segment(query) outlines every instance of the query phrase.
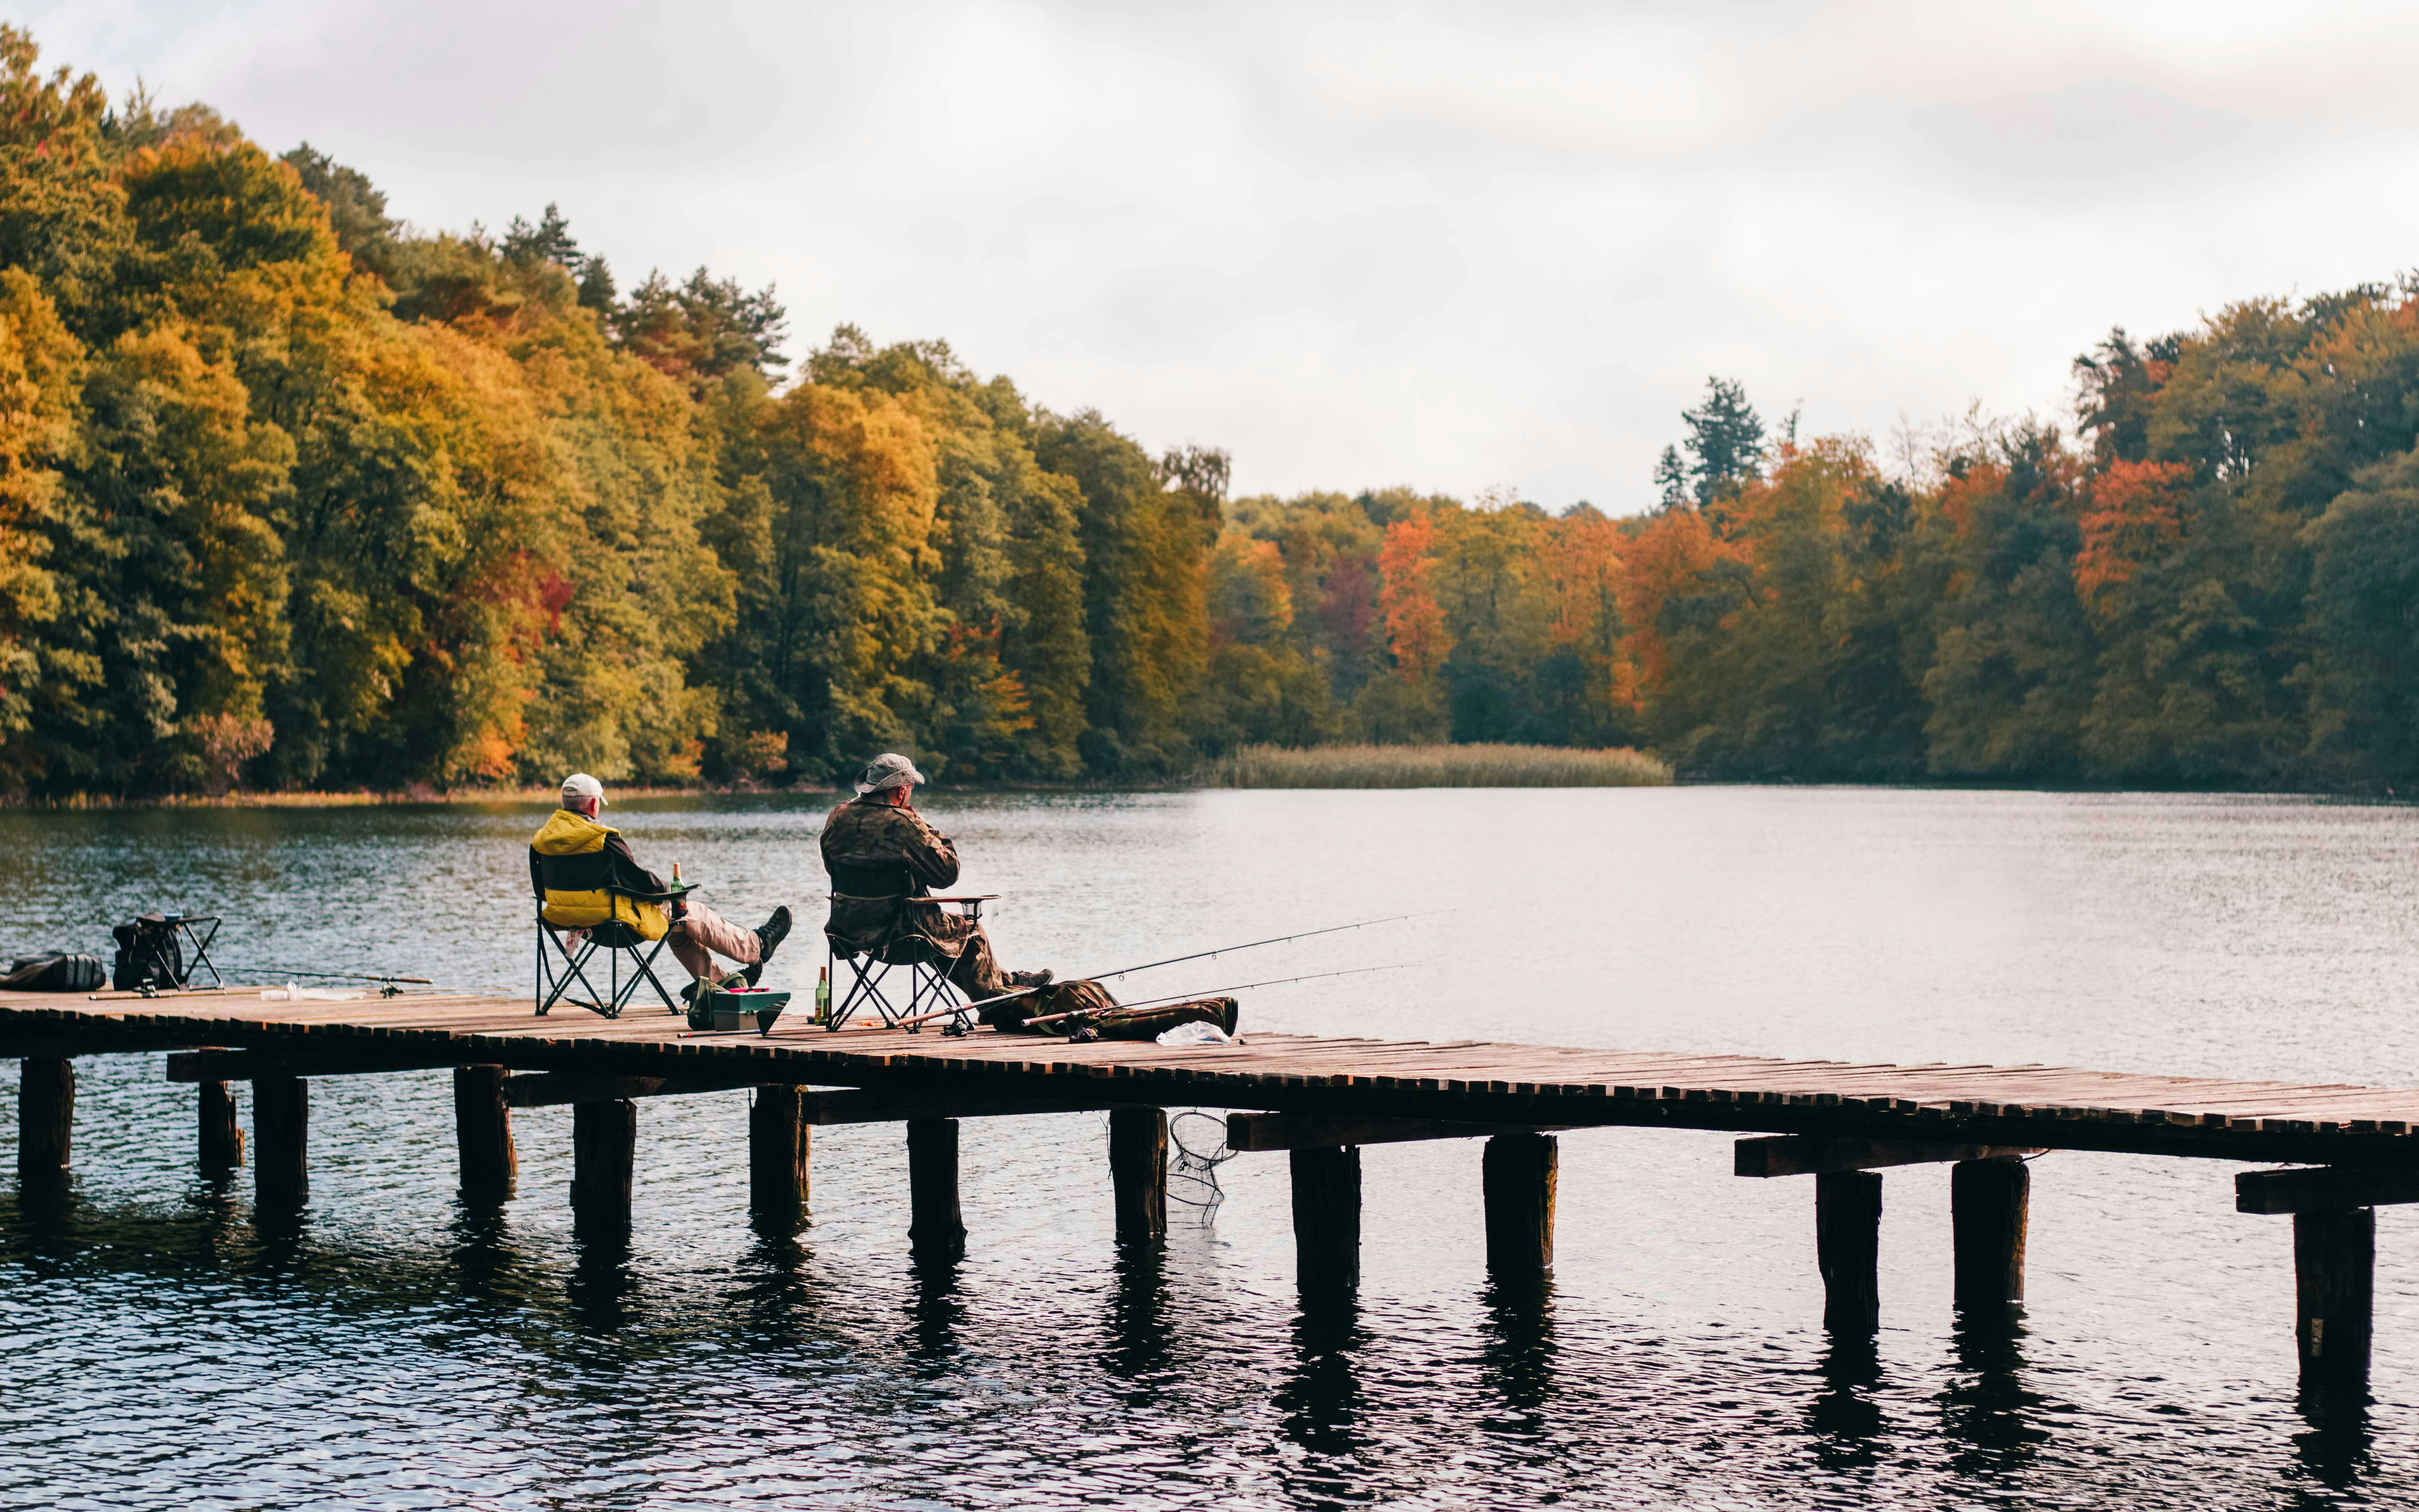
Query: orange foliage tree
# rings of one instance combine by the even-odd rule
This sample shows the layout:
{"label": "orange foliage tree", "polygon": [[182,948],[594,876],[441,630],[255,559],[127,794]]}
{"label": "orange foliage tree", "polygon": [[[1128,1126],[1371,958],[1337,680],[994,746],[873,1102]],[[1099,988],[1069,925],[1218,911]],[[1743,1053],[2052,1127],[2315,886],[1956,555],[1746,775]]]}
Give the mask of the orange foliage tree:
{"label": "orange foliage tree", "polygon": [[2088,505],[2080,520],[2082,546],[2075,558],[2075,589],[2086,603],[2097,607],[2107,589],[2132,580],[2143,567],[2170,550],[2182,538],[2182,494],[2192,471],[2181,464],[2119,460],[2108,464],[2089,484]]}
{"label": "orange foliage tree", "polygon": [[1435,528],[1431,516],[1421,514],[1388,525],[1379,555],[1381,582],[1379,601],[1397,675],[1410,684],[1425,684],[1435,676],[1453,648],[1444,615],[1430,580],[1434,570]]}

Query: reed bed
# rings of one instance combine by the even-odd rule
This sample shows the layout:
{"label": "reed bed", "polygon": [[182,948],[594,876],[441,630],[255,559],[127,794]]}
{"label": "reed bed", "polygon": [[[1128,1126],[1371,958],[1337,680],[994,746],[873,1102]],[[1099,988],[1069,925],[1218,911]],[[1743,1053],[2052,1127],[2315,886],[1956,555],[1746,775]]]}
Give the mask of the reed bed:
{"label": "reed bed", "polygon": [[1240,788],[1602,787],[1670,785],[1674,776],[1667,763],[1631,748],[1594,749],[1507,745],[1395,746],[1355,745],[1298,748],[1260,746],[1241,748],[1206,765],[1198,775],[1202,786]]}

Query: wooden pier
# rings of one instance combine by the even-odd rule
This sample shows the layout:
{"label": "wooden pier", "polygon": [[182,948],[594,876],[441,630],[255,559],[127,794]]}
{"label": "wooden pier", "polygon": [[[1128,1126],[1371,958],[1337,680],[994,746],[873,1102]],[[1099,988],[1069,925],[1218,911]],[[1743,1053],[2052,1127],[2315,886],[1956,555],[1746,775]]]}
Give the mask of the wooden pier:
{"label": "wooden pier", "polygon": [[[1812,1177],[1815,1250],[1833,1330],[1870,1331],[1880,1316],[1876,1267],[1884,1169],[1950,1162],[1956,1301],[1962,1309],[2008,1310],[2023,1299],[2030,1156],[2068,1149],[2281,1164],[2237,1177],[2239,1211],[2293,1216],[2297,1347],[2306,1384],[2365,1382],[2370,1355],[2375,1206],[2419,1200],[2419,1089],[2147,1076],[2037,1066],[1874,1065],[1458,1041],[1434,1043],[1256,1033],[1240,1046],[1184,1046],[856,1028],[828,1034],[793,1016],[772,1033],[698,1034],[660,1012],[608,1021],[565,1008],[540,1019],[527,999],[429,995],[347,1002],[263,1000],[251,991],[159,996],[0,994],[0,1055],[20,1058],[19,1177],[28,1205],[63,1197],[70,1166],[76,1057],[164,1052],[167,1078],[198,1086],[198,1161],[222,1174],[249,1160],[262,1208],[307,1202],[309,1081],[324,1076],[452,1070],[462,1196],[474,1204],[510,1197],[516,1182],[513,1108],[575,1105],[573,1206],[581,1228],[627,1227],[640,1099],[750,1088],[751,1197],[759,1223],[795,1227],[806,1215],[814,1125],[883,1121],[907,1126],[909,1242],[919,1251],[954,1256],[966,1242],[957,1188],[959,1119],[1105,1109],[1118,1235],[1148,1243],[1165,1230],[1168,1107],[1225,1107],[1232,1149],[1289,1154],[1300,1290],[1307,1305],[1351,1296],[1359,1282],[1362,1145],[1483,1137],[1487,1264],[1503,1280],[1540,1276],[1552,1266],[1559,1133],[1595,1127],[1662,1127],[1739,1133],[1734,1169],[1746,1178]],[[237,1084],[251,1083],[254,1139],[248,1151],[235,1116]]]}

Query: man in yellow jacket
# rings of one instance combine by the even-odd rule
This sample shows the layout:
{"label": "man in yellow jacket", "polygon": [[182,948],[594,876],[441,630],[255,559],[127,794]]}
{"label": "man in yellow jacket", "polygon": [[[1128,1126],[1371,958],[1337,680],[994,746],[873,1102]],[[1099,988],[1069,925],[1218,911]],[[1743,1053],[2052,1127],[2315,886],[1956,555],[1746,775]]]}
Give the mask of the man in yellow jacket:
{"label": "man in yellow jacket", "polygon": [[597,820],[606,799],[600,780],[579,772],[563,780],[561,806],[532,841],[530,864],[533,890],[544,900],[543,918],[557,928],[585,932],[611,920],[644,941],[661,939],[696,980],[714,975],[712,955],[719,955],[746,968],[751,985],[792,927],[789,907],[778,906],[763,926],[751,930],[733,925],[701,903],[675,899],[668,914],[665,903],[607,893],[607,883],[629,892],[663,893],[664,881],[639,865],[625,839]]}

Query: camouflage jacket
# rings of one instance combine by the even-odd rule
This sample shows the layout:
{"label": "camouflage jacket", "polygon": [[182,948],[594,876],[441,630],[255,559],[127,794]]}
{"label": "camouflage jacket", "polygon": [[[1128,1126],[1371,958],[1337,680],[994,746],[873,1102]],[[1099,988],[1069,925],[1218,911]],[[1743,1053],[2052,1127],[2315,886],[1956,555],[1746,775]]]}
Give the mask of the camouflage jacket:
{"label": "camouflage jacket", "polygon": [[914,811],[868,798],[845,801],[828,814],[819,841],[823,861],[831,880],[830,912],[825,930],[841,948],[862,953],[877,952],[902,935],[922,935],[942,954],[954,959],[963,949],[972,923],[953,911],[912,901],[957,881],[960,864],[952,842]]}

